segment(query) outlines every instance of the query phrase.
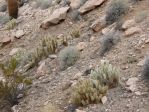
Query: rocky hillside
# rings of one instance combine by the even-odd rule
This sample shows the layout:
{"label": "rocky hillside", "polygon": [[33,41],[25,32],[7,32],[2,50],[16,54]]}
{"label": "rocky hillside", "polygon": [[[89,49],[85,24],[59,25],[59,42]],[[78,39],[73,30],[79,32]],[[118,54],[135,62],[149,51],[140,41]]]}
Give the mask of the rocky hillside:
{"label": "rocky hillside", "polygon": [[0,0],[0,72],[0,112],[149,112],[149,59],[148,55],[149,45],[149,0],[18,0],[19,7],[18,18],[10,20],[5,0]]}

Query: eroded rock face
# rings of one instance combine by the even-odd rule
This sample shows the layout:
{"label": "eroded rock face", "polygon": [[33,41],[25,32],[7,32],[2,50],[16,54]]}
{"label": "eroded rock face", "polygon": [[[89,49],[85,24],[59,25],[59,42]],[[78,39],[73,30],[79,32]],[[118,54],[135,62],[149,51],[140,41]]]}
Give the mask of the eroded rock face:
{"label": "eroded rock face", "polygon": [[91,10],[97,7],[98,6],[99,6],[107,0],[88,0],[81,8],[80,6],[79,12],[82,14]]}
{"label": "eroded rock face", "polygon": [[65,19],[67,14],[67,12],[69,9],[69,7],[61,7],[63,8],[56,9],[49,18],[42,22],[42,25],[41,23],[40,28],[46,29],[50,27],[49,26],[56,24],[58,24],[60,21]]}

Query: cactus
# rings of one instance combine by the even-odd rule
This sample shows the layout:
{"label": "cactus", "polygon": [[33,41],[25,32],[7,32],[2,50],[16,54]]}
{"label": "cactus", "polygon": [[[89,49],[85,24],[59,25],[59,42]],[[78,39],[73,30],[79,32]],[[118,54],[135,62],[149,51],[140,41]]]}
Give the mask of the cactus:
{"label": "cactus", "polygon": [[76,105],[81,106],[83,106],[94,103],[98,103],[101,102],[101,98],[104,96],[105,96],[106,93],[108,88],[106,87],[108,86],[101,86],[99,82],[96,80],[94,80],[86,79],[81,81],[75,86],[73,96],[72,94],[71,102]]}
{"label": "cactus", "polygon": [[90,72],[92,73],[90,75],[92,79],[97,80],[99,81],[101,85],[108,86],[110,88],[116,87],[119,83],[119,70],[112,66],[112,65],[108,63],[104,63],[100,65],[101,66],[96,69]]}

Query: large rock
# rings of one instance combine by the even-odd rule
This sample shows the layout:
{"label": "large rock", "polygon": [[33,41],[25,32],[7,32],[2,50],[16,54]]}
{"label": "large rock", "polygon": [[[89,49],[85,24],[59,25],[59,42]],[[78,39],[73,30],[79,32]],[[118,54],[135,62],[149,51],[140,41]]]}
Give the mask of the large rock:
{"label": "large rock", "polygon": [[99,31],[106,26],[105,17],[104,15],[103,17],[98,19],[94,21],[92,25],[90,27],[93,31],[98,32]]}
{"label": "large rock", "polygon": [[63,8],[56,9],[49,18],[42,22],[42,25],[41,23],[40,28],[46,29],[49,28],[50,25],[58,24],[60,21],[65,19],[66,17],[67,12],[69,9],[69,7],[61,7]]}
{"label": "large rock", "polygon": [[91,10],[97,7],[98,6],[99,6],[107,0],[88,0],[81,8],[80,6],[79,12],[82,14]]}
{"label": "large rock", "polygon": [[1,46],[7,45],[8,44],[12,41],[11,37],[7,36],[2,39],[0,41]]}

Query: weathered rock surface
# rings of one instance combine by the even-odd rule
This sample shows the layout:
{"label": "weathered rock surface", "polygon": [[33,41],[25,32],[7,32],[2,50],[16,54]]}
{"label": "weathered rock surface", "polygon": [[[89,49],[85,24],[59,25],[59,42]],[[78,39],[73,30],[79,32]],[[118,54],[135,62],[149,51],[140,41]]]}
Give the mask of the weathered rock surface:
{"label": "weathered rock surface", "polygon": [[79,12],[82,14],[91,10],[97,7],[98,6],[99,6],[107,0],[88,0],[81,8],[80,6]]}
{"label": "weathered rock surface", "polygon": [[60,21],[65,19],[67,14],[67,12],[69,9],[69,7],[61,7],[63,8],[59,8],[54,11],[50,17],[41,23],[40,28],[46,29],[49,28],[50,25],[58,24]]}

